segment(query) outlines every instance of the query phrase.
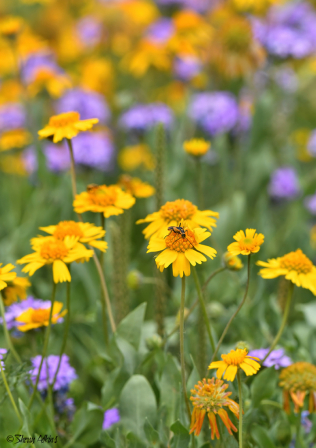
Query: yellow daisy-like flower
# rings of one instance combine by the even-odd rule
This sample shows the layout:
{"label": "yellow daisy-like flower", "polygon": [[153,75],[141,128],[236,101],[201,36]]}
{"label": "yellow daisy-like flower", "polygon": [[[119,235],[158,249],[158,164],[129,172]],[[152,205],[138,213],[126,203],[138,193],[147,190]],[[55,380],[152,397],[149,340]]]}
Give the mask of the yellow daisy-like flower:
{"label": "yellow daisy-like flower", "polygon": [[26,166],[25,161],[21,155],[22,154],[16,154],[12,155],[6,155],[0,158],[0,167],[1,171],[6,172],[4,173],[22,176],[26,176],[28,173],[26,169]]}
{"label": "yellow daisy-like flower", "polygon": [[[99,241],[100,238],[104,238],[106,231],[101,227],[97,227],[93,224],[89,223],[78,222],[72,221],[62,221],[56,225],[52,225],[47,227],[40,227],[40,231],[41,230],[51,235],[58,240],[62,241],[67,237],[76,237],[80,243],[87,244],[93,247],[97,248],[103,252],[105,252],[108,246],[106,241]],[[31,239],[31,244],[34,249],[38,243],[42,244],[44,238],[48,237],[39,237]]]}
{"label": "yellow daisy-like flower", "polygon": [[39,138],[42,139],[52,137],[55,144],[65,138],[70,139],[76,136],[81,132],[90,130],[93,126],[95,124],[99,122],[98,118],[84,120],[80,120],[80,114],[77,112],[67,112],[51,117],[48,124],[42,130],[38,131]]}
{"label": "yellow daisy-like flower", "polygon": [[210,210],[201,211],[194,205],[189,200],[180,199],[167,203],[161,207],[159,211],[148,215],[145,219],[141,219],[136,222],[136,224],[147,223],[151,223],[143,230],[146,240],[153,236],[164,237],[169,233],[168,226],[178,226],[180,221],[184,220],[190,228],[204,227],[211,231],[216,225],[216,218],[219,218],[219,214]]}
{"label": "yellow daisy-like flower", "polygon": [[0,136],[0,151],[4,151],[13,149],[18,148],[22,148],[29,144],[32,140],[31,135],[29,132],[23,129],[12,129],[14,130],[10,130],[3,132]]}
{"label": "yellow daisy-like flower", "polygon": [[18,299],[21,300],[25,300],[27,296],[27,288],[31,286],[31,284],[27,278],[19,277],[15,277],[12,281],[8,282],[8,285],[2,290],[2,294],[4,305],[8,306],[18,301]]}
{"label": "yellow daisy-like flower", "polygon": [[235,255],[233,255],[229,252],[225,252],[222,257],[223,262],[226,268],[233,271],[237,271],[242,269],[244,265],[239,257]]}
{"label": "yellow daisy-like flower", "polygon": [[228,252],[232,255],[238,255],[240,254],[245,255],[249,255],[253,253],[257,253],[260,249],[260,247],[264,241],[264,234],[257,234],[255,229],[246,229],[246,234],[241,230],[236,233],[233,238],[237,241],[232,243],[227,247]]}
{"label": "yellow daisy-like flower", "polygon": [[214,440],[215,435],[218,440],[220,437],[216,419],[217,414],[219,416],[226,427],[230,435],[233,435],[232,430],[237,433],[237,429],[229,418],[227,411],[222,408],[227,407],[239,420],[239,405],[229,397],[233,392],[226,392],[228,385],[221,380],[213,378],[208,380],[204,379],[198,382],[191,391],[192,396],[190,398],[194,406],[193,412],[191,418],[190,433],[195,432],[196,437],[200,434],[205,416],[207,414],[209,420],[211,431],[211,439]]}
{"label": "yellow daisy-like flower", "polygon": [[73,205],[75,212],[80,214],[89,211],[97,213],[103,213],[104,217],[107,218],[114,215],[115,216],[123,213],[125,209],[131,208],[135,202],[135,198],[129,193],[123,191],[119,186],[115,185],[105,186],[107,185],[89,185],[87,191],[76,195]]}
{"label": "yellow daisy-like flower", "polygon": [[296,156],[300,161],[305,162],[309,162],[313,160],[313,156],[309,153],[307,148],[308,144],[311,134],[311,129],[307,128],[300,128],[296,130],[290,135],[290,140],[291,140],[295,147],[296,152]]}
{"label": "yellow daisy-like flower", "polygon": [[260,361],[259,358],[247,356],[248,352],[246,349],[237,349],[235,350],[231,350],[229,354],[221,355],[222,361],[216,361],[211,363],[208,368],[209,370],[213,369],[217,369],[216,376],[221,379],[224,373],[224,378],[228,381],[234,381],[238,369],[240,368],[244,371],[247,376],[255,375],[261,366],[256,360]]}
{"label": "yellow daisy-like flower", "polygon": [[21,32],[22,28],[23,28],[24,22],[22,18],[21,17],[13,16],[7,16],[0,20],[0,35],[10,38],[14,37]]}
{"label": "yellow daisy-like flower", "polygon": [[196,157],[200,157],[206,154],[210,148],[211,147],[211,143],[202,139],[190,139],[192,140],[185,141],[183,146],[185,151],[189,154],[194,156]]}
{"label": "yellow daisy-like flower", "polygon": [[63,95],[64,91],[71,87],[71,83],[69,79],[64,75],[58,73],[51,69],[46,67],[41,67],[43,68],[38,69],[33,80],[28,86],[28,91],[31,96],[36,96],[39,92],[44,91],[48,92],[49,95],[54,98],[58,98]]}
{"label": "yellow daisy-like flower", "polygon": [[148,146],[144,144],[139,144],[137,145],[129,146],[122,149],[119,154],[118,158],[118,162],[121,168],[125,171],[133,171],[138,168],[143,168],[152,171],[155,167],[155,161],[153,156]]}
{"label": "yellow daisy-like flower", "polygon": [[279,385],[283,388],[284,408],[287,413],[290,413],[290,403],[289,398],[292,398],[294,405],[294,411],[297,413],[304,405],[304,399],[309,392],[309,413],[316,412],[316,366],[313,365],[307,362],[297,362],[282,370],[280,374],[280,381]]}
{"label": "yellow daisy-like flower", "polygon": [[17,274],[14,272],[9,272],[16,267],[14,265],[10,263],[1,268],[2,264],[1,262],[0,267],[0,291],[7,287],[7,282],[9,282],[15,279]]}
{"label": "yellow daisy-like flower", "polygon": [[309,289],[316,296],[316,268],[306,255],[302,252],[301,248],[296,250],[276,259],[268,259],[268,262],[259,261],[255,264],[265,267],[258,272],[260,276],[265,279],[270,279],[282,276],[289,280],[297,286]]}
{"label": "yellow daisy-like flower", "polygon": [[[48,326],[50,313],[51,308],[37,308],[39,309],[28,308],[27,310],[17,317],[16,316],[16,321],[24,325],[17,326],[17,330],[24,332],[44,326]],[[67,313],[67,310],[60,312],[63,306],[62,302],[54,302],[52,314],[52,323],[54,324]]]}
{"label": "yellow daisy-like flower", "polygon": [[165,238],[156,236],[151,238],[149,242],[147,253],[162,251],[155,259],[158,268],[161,272],[171,264],[173,269],[173,275],[183,277],[183,275],[188,276],[190,275],[190,265],[200,264],[207,260],[203,253],[212,259],[216,256],[216,250],[208,246],[199,244],[211,235],[206,229],[196,228],[192,230],[183,224],[183,228],[185,233],[184,237],[178,232],[171,230],[169,234]]}
{"label": "yellow daisy-like flower", "polygon": [[146,182],[141,181],[139,178],[132,178],[131,176],[127,175],[122,175],[119,179],[118,185],[119,184],[126,191],[137,198],[146,198],[151,196],[155,194],[156,189]]}
{"label": "yellow daisy-like flower", "polygon": [[78,242],[78,237],[72,237],[66,236],[63,240],[59,240],[53,237],[42,238],[34,247],[34,253],[25,256],[16,262],[19,264],[26,264],[22,271],[27,273],[31,276],[39,269],[45,265],[49,265],[52,264],[53,272],[53,278],[55,283],[71,281],[71,276],[67,266],[66,265],[75,261],[80,261],[91,258],[93,255],[93,251],[85,248],[82,244]]}

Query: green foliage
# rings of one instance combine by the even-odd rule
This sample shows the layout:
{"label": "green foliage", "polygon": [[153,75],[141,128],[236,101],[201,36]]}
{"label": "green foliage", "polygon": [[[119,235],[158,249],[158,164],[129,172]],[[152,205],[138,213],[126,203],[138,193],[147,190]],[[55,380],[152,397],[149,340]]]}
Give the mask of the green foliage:
{"label": "green foliage", "polygon": [[189,431],[183,426],[179,420],[177,420],[170,428],[171,430],[174,434],[173,438],[171,442],[171,448],[188,448],[190,440],[190,438]]}
{"label": "green foliage", "polygon": [[252,403],[254,407],[258,407],[263,399],[268,399],[272,397],[275,391],[276,386],[278,378],[277,374],[274,367],[270,367],[258,372],[253,381],[251,385],[251,391]]}

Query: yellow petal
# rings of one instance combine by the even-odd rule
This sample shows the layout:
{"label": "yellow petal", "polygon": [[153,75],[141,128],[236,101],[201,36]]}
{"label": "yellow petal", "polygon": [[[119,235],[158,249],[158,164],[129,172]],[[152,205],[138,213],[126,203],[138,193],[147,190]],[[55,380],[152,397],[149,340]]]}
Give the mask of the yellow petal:
{"label": "yellow petal", "polygon": [[214,248],[205,245],[199,244],[196,246],[195,246],[197,250],[203,253],[212,259],[216,256],[217,252]]}
{"label": "yellow petal", "polygon": [[69,282],[71,281],[71,277],[68,269],[66,265],[63,261],[59,260],[55,260],[53,263],[53,274],[54,282],[56,283],[68,281]]}
{"label": "yellow petal", "polygon": [[178,255],[176,251],[168,249],[167,249],[160,253],[156,259],[157,266],[158,265],[162,265],[166,268],[172,263],[176,260],[177,256]]}
{"label": "yellow petal", "polygon": [[207,261],[207,259],[200,253],[195,250],[191,249],[185,251],[185,256],[194,267],[196,264],[196,263],[200,264],[204,261]]}

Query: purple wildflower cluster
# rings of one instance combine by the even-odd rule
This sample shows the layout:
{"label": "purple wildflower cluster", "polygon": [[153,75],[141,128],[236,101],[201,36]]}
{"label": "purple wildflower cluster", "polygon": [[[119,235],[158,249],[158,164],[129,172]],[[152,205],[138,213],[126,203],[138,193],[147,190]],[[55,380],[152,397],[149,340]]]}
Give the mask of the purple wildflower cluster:
{"label": "purple wildflower cluster", "polygon": [[299,194],[300,190],[298,179],[295,169],[291,167],[282,167],[275,170],[271,177],[270,182],[268,189],[269,195],[274,199],[291,199],[295,198]]}
{"label": "purple wildflower cluster", "polygon": [[[77,376],[75,369],[69,364],[69,360],[68,356],[64,354],[62,357],[60,366],[53,389],[55,391],[64,390],[68,390],[70,384]],[[58,366],[59,360],[59,356],[55,355],[51,355],[44,359],[41,371],[38,386],[39,391],[47,390],[48,384],[52,384]],[[34,385],[35,384],[38,373],[41,360],[41,354],[31,359],[33,366],[31,373],[31,379]]]}
{"label": "purple wildflower cluster", "polygon": [[119,410],[116,408],[112,408],[105,411],[104,416],[103,427],[102,425],[103,430],[106,430],[110,428],[111,426],[120,421],[120,417]]}
{"label": "purple wildflower cluster", "polygon": [[[282,367],[286,367],[292,364],[292,360],[287,356],[284,354],[285,352],[283,348],[279,348],[281,349],[274,350],[272,351],[265,361],[264,360],[263,366],[267,367],[271,367],[274,366],[276,370],[280,369]],[[252,350],[247,354],[251,357],[256,357],[260,359],[261,360],[263,360],[269,351],[268,347],[267,349],[262,348],[260,349]]]}
{"label": "purple wildflower cluster", "polygon": [[182,80],[187,81],[189,81],[200,73],[202,68],[201,63],[196,57],[188,55],[188,56],[177,57],[174,62],[174,72],[176,76]]}
{"label": "purple wildflower cluster", "polygon": [[0,128],[1,132],[8,130],[16,129],[25,127],[26,121],[26,114],[24,109],[21,104],[15,103],[7,103],[0,106]]}
{"label": "purple wildflower cluster", "polygon": [[254,33],[256,37],[268,51],[272,55],[282,58],[287,58],[292,57],[298,59],[303,58],[312,54],[316,51],[316,26],[315,28],[316,15],[312,7],[309,3],[301,1],[302,2],[295,2],[271,8],[266,18],[263,19],[253,18],[253,25]]}
{"label": "purple wildflower cluster", "polygon": [[102,35],[102,24],[95,19],[94,17],[90,16],[86,16],[79,20],[76,26],[76,30],[79,37],[82,43],[87,47],[92,47],[99,43],[101,39]]}
{"label": "purple wildflower cluster", "polygon": [[121,127],[127,130],[136,131],[145,131],[154,127],[160,123],[164,125],[166,129],[170,128],[173,122],[173,114],[170,108],[166,105],[162,103],[151,103],[149,104],[139,104],[132,107],[122,114],[119,122]]}
{"label": "purple wildflower cluster", "polygon": [[151,41],[158,44],[163,44],[169,40],[173,34],[174,32],[174,26],[172,20],[169,18],[164,17],[158,20],[149,26],[149,27],[146,32],[146,38]]}

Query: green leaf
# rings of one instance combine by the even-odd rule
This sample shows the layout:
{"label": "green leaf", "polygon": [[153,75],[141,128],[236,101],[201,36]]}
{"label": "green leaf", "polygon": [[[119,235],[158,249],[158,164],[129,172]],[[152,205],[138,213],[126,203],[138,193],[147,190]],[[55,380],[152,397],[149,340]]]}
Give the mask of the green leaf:
{"label": "green leaf", "polygon": [[18,401],[20,409],[22,418],[23,420],[23,424],[22,428],[20,432],[22,435],[31,436],[33,431],[32,432],[32,427],[31,422],[30,424],[31,419],[29,411],[22,400],[21,401],[20,397]]}
{"label": "green leaf", "polygon": [[178,420],[170,427],[171,431],[175,434],[171,442],[171,448],[188,448],[190,440],[190,435],[188,430],[183,426],[179,420]]}
{"label": "green leaf", "polygon": [[147,418],[145,420],[144,429],[146,436],[147,440],[154,446],[159,444],[160,438],[158,433],[153,427],[150,423]]}
{"label": "green leaf", "polygon": [[141,334],[142,326],[144,319],[147,303],[145,302],[140,305],[134,310],[125,317],[120,323],[117,329],[117,334],[128,342],[137,350],[139,346]]}
{"label": "green leaf", "polygon": [[104,384],[102,388],[102,405],[104,408],[108,408],[115,404],[125,384],[130,376],[123,366],[122,368],[118,367],[109,373]]}
{"label": "green leaf", "polygon": [[250,431],[251,435],[253,439],[258,445],[261,448],[276,448],[269,436],[267,430],[259,425],[255,424],[256,425],[253,425]]}
{"label": "green leaf", "polygon": [[126,383],[121,393],[119,405],[122,423],[126,428],[134,433],[142,439],[145,439],[144,425],[146,417],[147,417],[151,424],[155,424],[157,413],[157,409],[156,398],[152,389],[146,378],[141,375],[134,375]]}
{"label": "green leaf", "polygon": [[102,409],[93,403],[88,402],[84,402],[82,406],[75,414],[73,421],[71,425],[72,433],[72,438],[79,442],[88,446],[96,442],[99,438],[102,427],[104,417],[104,413]]}
{"label": "green leaf", "polygon": [[251,389],[252,403],[254,407],[259,406],[261,401],[272,397],[274,393],[276,387],[277,379],[277,375],[275,371],[274,366],[261,371],[255,376],[254,380],[251,385]]}
{"label": "green leaf", "polygon": [[307,304],[299,304],[295,307],[300,310],[304,313],[304,315],[306,320],[309,325],[315,328],[316,326],[316,301],[314,301]]}
{"label": "green leaf", "polygon": [[128,448],[146,448],[146,446],[133,432],[129,432],[126,437],[126,438],[128,442]]}
{"label": "green leaf", "polygon": [[172,355],[168,353],[167,361],[162,374],[160,384],[160,405],[166,407],[167,412],[166,421],[166,425],[169,427],[175,420],[179,415],[179,405],[180,401],[179,384],[181,384],[181,375],[179,367],[176,361]]}
{"label": "green leaf", "polygon": [[106,448],[116,448],[116,444],[115,442],[109,435],[105,430],[102,430],[100,438],[100,441],[104,444]]}

